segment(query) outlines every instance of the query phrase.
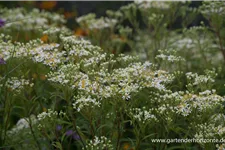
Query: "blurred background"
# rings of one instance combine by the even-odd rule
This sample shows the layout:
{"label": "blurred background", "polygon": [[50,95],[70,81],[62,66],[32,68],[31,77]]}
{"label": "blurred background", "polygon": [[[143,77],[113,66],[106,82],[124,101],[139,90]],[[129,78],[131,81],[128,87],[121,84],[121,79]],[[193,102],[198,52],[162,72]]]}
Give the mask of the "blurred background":
{"label": "blurred background", "polygon": [[[34,8],[37,8],[41,10],[45,10],[51,12],[56,12],[64,15],[67,20],[67,24],[66,24],[71,30],[76,29],[77,25],[75,19],[77,17],[88,14],[89,13],[95,13],[97,17],[104,16],[106,15],[106,10],[117,10],[122,6],[124,6],[130,3],[133,3],[133,1],[41,1],[43,2],[37,1],[16,1],[12,2],[4,1],[0,1],[0,8],[5,8],[3,7],[12,8],[22,7],[27,9],[30,10]],[[189,6],[195,8],[193,7],[198,7],[200,6],[202,2],[200,1],[192,1],[190,5]],[[193,25],[198,25],[200,21],[204,19],[202,16],[198,16],[198,19],[193,22]],[[179,26],[180,25],[180,21],[178,20],[174,25],[175,28]]]}
{"label": "blurred background", "polygon": [[52,12],[56,12],[64,15],[67,20],[67,26],[71,29],[75,29],[76,27],[75,17],[77,17],[90,13],[94,13],[98,16],[97,17],[106,15],[105,14],[106,10],[116,10],[123,6],[133,2],[134,1],[44,1],[40,2],[36,1],[16,1],[12,2],[4,1],[0,1],[0,8],[6,7],[9,8],[13,8],[22,7],[28,9],[39,8],[40,10],[44,10]]}
{"label": "blurred background", "polygon": [[10,3],[6,1],[2,1],[1,0],[0,5],[3,6],[10,8],[21,7],[32,8],[37,7],[35,8],[43,9],[51,11],[68,12],[75,12],[78,16],[86,14],[90,12],[94,12],[101,16],[102,15],[104,15],[105,11],[105,10],[109,9],[116,10],[122,6],[132,2],[133,1],[82,1],[44,1],[40,2],[36,1],[18,1],[10,2]]}

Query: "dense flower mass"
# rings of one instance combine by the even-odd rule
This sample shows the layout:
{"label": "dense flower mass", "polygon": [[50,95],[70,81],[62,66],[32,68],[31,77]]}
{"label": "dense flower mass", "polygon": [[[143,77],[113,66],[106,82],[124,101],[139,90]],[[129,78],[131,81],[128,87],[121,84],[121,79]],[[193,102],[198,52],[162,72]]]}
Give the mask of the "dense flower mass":
{"label": "dense flower mass", "polygon": [[50,24],[49,26],[50,21],[53,27],[59,25],[65,23],[65,19],[60,15],[55,13],[51,13],[43,11],[37,10],[39,9],[34,9],[30,12],[29,12],[23,8],[19,8],[11,9],[4,8],[0,10],[1,16],[2,19],[7,21],[9,23],[5,24],[4,29],[5,30],[9,31],[10,30],[24,30],[26,31],[39,29],[42,28],[47,29],[52,26]]}
{"label": "dense flower mass", "polygon": [[117,22],[118,21],[114,19],[104,18],[96,19],[95,17],[97,16],[94,14],[88,14],[88,15],[80,17],[81,18],[77,18],[77,22],[79,23],[86,24],[84,25],[88,27],[88,28],[93,30],[94,29],[99,29],[110,28],[114,26]]}
{"label": "dense flower mass", "polygon": [[201,10],[202,14],[209,16],[214,14],[221,15],[221,16],[224,15],[225,6],[224,3],[219,1],[217,2],[212,3],[205,1],[201,7],[200,8],[200,12]]}
{"label": "dense flower mass", "polygon": [[[66,20],[62,15],[37,9],[26,10],[25,8],[1,8],[0,13],[0,118],[0,147],[4,149],[56,149],[111,150],[174,149],[178,148],[193,149],[224,149],[224,143],[218,142],[206,143],[202,142],[190,143],[153,143],[152,139],[221,139],[225,137],[224,90],[224,62],[225,58],[224,25],[224,2],[203,2],[197,6],[188,1],[176,2],[136,1],[124,6],[115,11],[108,10],[103,18],[93,13],[78,17],[74,19],[80,27],[74,32],[65,26]],[[205,18],[198,23],[198,15]],[[50,3],[51,8],[57,3]],[[204,22],[207,18],[208,22]]]}
{"label": "dense flower mass", "polygon": [[[5,85],[9,90],[13,92],[18,93],[25,87],[23,86],[33,87],[31,86],[35,85],[28,80],[26,80],[22,78],[23,79],[19,79],[16,77],[12,77],[10,78],[6,81]],[[0,85],[0,86],[4,86],[2,85]]]}
{"label": "dense flower mass", "polygon": [[152,1],[148,2],[148,1],[147,1],[138,0],[134,2],[138,4],[140,8],[146,8],[144,9],[149,8],[153,8],[164,9],[168,9],[170,7],[170,3],[168,2],[162,2]]}
{"label": "dense flower mass", "polygon": [[93,99],[89,97],[86,98],[84,97],[77,99],[73,105],[73,108],[77,110],[78,112],[82,110],[84,108],[88,108],[88,106],[93,107],[95,106],[100,107],[100,105],[101,103],[97,101],[95,100],[97,99]]}
{"label": "dense flower mass", "polygon": [[99,137],[95,136],[93,140],[92,142],[92,140],[88,142],[87,146],[84,148],[83,149],[85,149],[85,148],[88,149],[92,150],[99,149],[105,149],[112,150],[113,148],[110,140],[109,140],[105,137],[103,136]]}

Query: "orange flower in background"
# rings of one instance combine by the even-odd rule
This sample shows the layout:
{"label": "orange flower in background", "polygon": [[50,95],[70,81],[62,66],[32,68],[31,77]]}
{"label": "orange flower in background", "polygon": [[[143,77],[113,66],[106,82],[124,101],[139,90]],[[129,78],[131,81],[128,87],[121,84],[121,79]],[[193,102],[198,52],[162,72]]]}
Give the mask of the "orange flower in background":
{"label": "orange flower in background", "polygon": [[76,13],[74,12],[64,12],[64,17],[67,19],[71,18],[76,16]]}
{"label": "orange flower in background", "polygon": [[124,143],[123,146],[123,150],[129,150],[129,149],[131,145],[128,143]]}
{"label": "orange flower in background", "polygon": [[40,3],[40,8],[50,10],[54,8],[57,4],[57,2],[55,1],[44,1]]}
{"label": "orange flower in background", "polygon": [[88,30],[84,30],[84,29],[79,28],[77,29],[76,29],[74,34],[77,36],[86,36],[90,33],[89,32]]}
{"label": "orange flower in background", "polygon": [[46,76],[42,74],[40,76],[41,81],[42,80],[46,80]]}
{"label": "orange flower in background", "polygon": [[48,40],[48,35],[45,35],[41,37],[41,39],[43,42],[47,42]]}
{"label": "orange flower in background", "polygon": [[127,38],[126,37],[122,37],[121,35],[120,40],[123,42],[127,42]]}

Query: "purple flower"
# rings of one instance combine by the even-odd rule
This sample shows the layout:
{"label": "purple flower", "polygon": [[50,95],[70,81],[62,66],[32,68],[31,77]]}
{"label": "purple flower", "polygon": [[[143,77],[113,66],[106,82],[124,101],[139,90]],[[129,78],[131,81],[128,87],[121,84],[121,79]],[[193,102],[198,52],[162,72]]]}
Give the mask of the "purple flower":
{"label": "purple flower", "polygon": [[7,63],[3,60],[5,59],[0,58],[0,64],[5,64]]}
{"label": "purple flower", "polygon": [[57,131],[59,131],[63,128],[62,127],[61,125],[57,125],[56,128]]}
{"label": "purple flower", "polygon": [[76,140],[80,140],[80,136],[75,132],[73,134],[73,139]]}
{"label": "purple flower", "polygon": [[66,135],[69,136],[70,136],[74,133],[73,132],[72,130],[68,130],[67,132],[66,130]]}
{"label": "purple flower", "polygon": [[80,136],[74,131],[72,130],[68,130],[67,132],[66,130],[66,134],[65,132],[66,136],[70,136],[71,137],[75,140],[80,140]]}
{"label": "purple flower", "polygon": [[0,27],[3,27],[5,25],[5,21],[1,19],[0,20]]}

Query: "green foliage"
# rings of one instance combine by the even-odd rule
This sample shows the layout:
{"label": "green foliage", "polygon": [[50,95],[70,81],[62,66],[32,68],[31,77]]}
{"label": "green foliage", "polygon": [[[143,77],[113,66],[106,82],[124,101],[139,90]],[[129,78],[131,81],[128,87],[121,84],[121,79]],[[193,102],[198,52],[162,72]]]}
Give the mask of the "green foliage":
{"label": "green foliage", "polygon": [[[154,142],[155,139],[221,139],[225,136],[224,111],[224,71],[225,50],[224,45],[224,11],[225,7],[223,2],[203,2],[198,8],[191,8],[191,2],[142,2],[138,1],[122,7],[116,11],[107,10],[107,16],[98,18],[92,13],[75,19],[80,24],[80,33],[75,36],[71,30],[64,26],[65,20],[62,16],[55,13],[40,11],[35,9],[29,12],[21,8],[0,10],[2,22],[0,40],[0,148],[7,149],[82,149],[87,150],[108,149],[124,150],[157,149],[222,149],[225,144],[217,142],[211,142],[178,143],[169,141],[161,142]],[[204,16],[205,22],[201,21],[198,26],[193,26],[193,21],[200,15]],[[175,26],[178,20],[180,25]],[[15,20],[19,16],[20,20]]]}

